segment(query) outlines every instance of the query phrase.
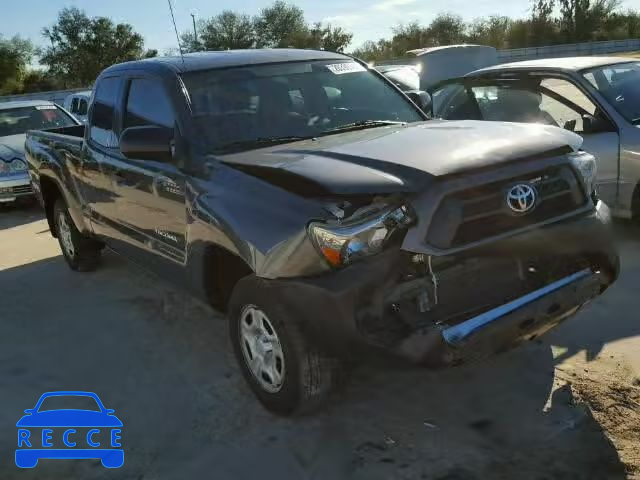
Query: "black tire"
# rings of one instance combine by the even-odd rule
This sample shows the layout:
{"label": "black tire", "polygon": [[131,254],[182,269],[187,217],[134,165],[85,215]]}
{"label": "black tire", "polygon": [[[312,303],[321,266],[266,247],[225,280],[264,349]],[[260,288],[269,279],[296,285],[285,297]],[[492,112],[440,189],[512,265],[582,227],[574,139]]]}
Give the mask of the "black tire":
{"label": "black tire", "polygon": [[[72,270],[85,272],[95,270],[99,264],[101,252],[103,245],[99,242],[83,235],[78,231],[70,215],[66,204],[63,199],[58,198],[54,206],[54,223],[59,244],[66,262]],[[69,238],[72,249],[65,246],[64,234],[62,222],[63,218],[69,230]]]}
{"label": "black tire", "polygon": [[[239,281],[232,292],[228,312],[230,336],[236,358],[244,376],[256,396],[269,411],[281,415],[287,415],[307,413],[320,407],[339,383],[342,378],[341,365],[338,360],[322,353],[307,342],[296,320],[280,302],[280,298],[265,288],[264,281],[252,275]],[[243,352],[241,336],[241,324],[243,313],[252,306],[259,309],[266,314],[280,341],[284,358],[284,380],[280,389],[275,392],[265,390],[251,370]]]}

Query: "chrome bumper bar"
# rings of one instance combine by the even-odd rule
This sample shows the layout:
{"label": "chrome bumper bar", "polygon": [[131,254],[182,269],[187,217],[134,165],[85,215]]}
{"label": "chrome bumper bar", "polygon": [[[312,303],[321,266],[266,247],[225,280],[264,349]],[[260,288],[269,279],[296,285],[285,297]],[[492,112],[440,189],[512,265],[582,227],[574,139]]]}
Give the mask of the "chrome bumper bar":
{"label": "chrome bumper bar", "polygon": [[556,291],[568,285],[593,274],[592,269],[585,269],[563,278],[510,302],[476,316],[457,325],[448,328],[442,331],[442,335],[444,339],[449,345],[456,346],[487,326],[492,323],[522,307]]}

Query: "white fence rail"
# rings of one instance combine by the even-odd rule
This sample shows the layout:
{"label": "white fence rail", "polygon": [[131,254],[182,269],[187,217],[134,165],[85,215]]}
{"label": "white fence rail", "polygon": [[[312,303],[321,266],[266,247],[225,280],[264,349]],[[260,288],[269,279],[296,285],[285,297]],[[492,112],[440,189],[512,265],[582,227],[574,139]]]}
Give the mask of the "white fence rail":
{"label": "white fence rail", "polygon": [[49,100],[62,106],[65,98],[69,95],[76,92],[90,90],[90,88],[80,88],[78,89],[73,89],[43,92],[2,96],[0,96],[0,102],[36,100]]}
{"label": "white fence rail", "polygon": [[550,58],[580,56],[586,56],[605,55],[640,50],[640,39],[630,39],[626,40],[618,40],[555,45],[548,46],[498,50],[498,57],[500,62],[505,62],[525,60],[539,58]]}

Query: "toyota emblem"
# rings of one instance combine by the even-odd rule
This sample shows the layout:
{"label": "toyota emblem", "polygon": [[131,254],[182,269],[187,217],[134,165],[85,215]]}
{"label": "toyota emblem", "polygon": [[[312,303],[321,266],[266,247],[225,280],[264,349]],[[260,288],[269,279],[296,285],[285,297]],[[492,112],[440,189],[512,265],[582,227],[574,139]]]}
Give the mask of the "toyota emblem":
{"label": "toyota emblem", "polygon": [[517,214],[524,214],[533,209],[536,203],[537,193],[533,186],[526,184],[517,184],[510,188],[506,196],[506,202],[511,211]]}

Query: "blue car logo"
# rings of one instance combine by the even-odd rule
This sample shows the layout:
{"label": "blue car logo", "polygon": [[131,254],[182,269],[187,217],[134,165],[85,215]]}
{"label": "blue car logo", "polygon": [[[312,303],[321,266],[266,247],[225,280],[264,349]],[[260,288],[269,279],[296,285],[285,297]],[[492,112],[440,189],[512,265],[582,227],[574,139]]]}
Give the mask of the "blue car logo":
{"label": "blue car logo", "polygon": [[[18,448],[15,452],[15,464],[21,468],[34,468],[40,459],[100,459],[103,466],[109,468],[120,468],[124,462],[124,452],[120,444],[122,423],[114,414],[114,410],[105,408],[96,393],[73,391],[46,392],[41,396],[34,408],[25,410],[26,415],[17,422],[18,432]],[[71,404],[77,408],[66,408]]]}

